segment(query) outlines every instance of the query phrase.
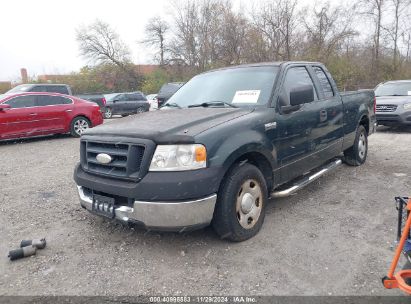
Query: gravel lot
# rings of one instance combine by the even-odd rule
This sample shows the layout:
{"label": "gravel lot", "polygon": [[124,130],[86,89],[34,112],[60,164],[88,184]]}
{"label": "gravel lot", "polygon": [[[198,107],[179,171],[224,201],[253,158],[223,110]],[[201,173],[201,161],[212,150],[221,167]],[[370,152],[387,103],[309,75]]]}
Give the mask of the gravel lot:
{"label": "gravel lot", "polygon": [[[393,254],[390,247],[395,237],[396,213],[393,196],[409,194],[411,169],[411,130],[398,130],[382,128],[369,139],[370,149],[367,162],[364,166],[355,168],[344,165],[290,198],[274,200],[269,203],[263,230],[254,238],[242,243],[231,243],[218,239],[210,228],[190,233],[154,233],[132,228],[91,215],[80,207],[72,175],[74,166],[79,160],[79,140],[65,136],[59,136],[4,144],[0,144],[0,229],[2,236],[0,244],[0,295],[15,295],[221,295],[397,295],[402,293],[397,290],[384,290],[380,278],[385,275]],[[39,251],[36,256],[12,262],[6,257],[9,250],[18,247],[20,239],[47,237],[47,248]]]}

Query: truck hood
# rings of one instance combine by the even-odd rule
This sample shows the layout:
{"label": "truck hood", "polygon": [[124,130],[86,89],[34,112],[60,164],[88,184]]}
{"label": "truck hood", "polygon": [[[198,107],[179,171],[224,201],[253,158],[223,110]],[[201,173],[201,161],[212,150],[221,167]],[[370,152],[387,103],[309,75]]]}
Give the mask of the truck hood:
{"label": "truck hood", "polygon": [[381,97],[376,97],[376,101],[377,105],[401,105],[407,103],[411,103],[411,96],[379,96]]}
{"label": "truck hood", "polygon": [[109,122],[86,131],[83,135],[100,136],[115,136],[139,138],[152,140],[157,143],[193,143],[195,135],[226,122],[251,113],[254,109],[244,108],[193,108],[189,109],[176,109],[152,111],[139,114]]}

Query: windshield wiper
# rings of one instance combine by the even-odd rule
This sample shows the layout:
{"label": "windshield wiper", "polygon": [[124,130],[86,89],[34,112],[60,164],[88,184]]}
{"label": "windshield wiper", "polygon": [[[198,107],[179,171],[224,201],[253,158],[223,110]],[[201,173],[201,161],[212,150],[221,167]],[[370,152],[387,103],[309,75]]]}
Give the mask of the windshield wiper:
{"label": "windshield wiper", "polygon": [[182,107],[176,103],[167,103],[162,106],[163,107],[167,107],[165,106],[172,107],[182,109]]}
{"label": "windshield wiper", "polygon": [[228,106],[233,108],[237,108],[239,107],[232,104],[222,101],[211,101],[209,102],[205,102],[198,104],[189,105],[188,108],[201,107],[220,106]]}

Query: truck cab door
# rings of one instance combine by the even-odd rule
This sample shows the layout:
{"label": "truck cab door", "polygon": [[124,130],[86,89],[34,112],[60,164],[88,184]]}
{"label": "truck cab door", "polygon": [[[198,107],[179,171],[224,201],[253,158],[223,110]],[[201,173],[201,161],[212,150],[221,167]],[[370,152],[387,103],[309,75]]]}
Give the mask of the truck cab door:
{"label": "truck cab door", "polygon": [[313,161],[320,166],[328,160],[336,156],[342,152],[343,138],[343,106],[341,98],[337,92],[336,88],[331,83],[330,79],[332,79],[321,66],[313,66],[309,68],[312,75],[318,91],[319,99],[316,103],[317,119],[316,133],[312,138],[316,153],[313,158]]}
{"label": "truck cab door", "polygon": [[315,130],[318,123],[318,115],[316,102],[318,101],[318,95],[311,77],[306,66],[292,66],[286,71],[279,97],[277,106],[279,113],[277,117],[277,130],[276,134],[273,138],[273,144],[277,150],[277,159],[279,167],[279,176],[281,183],[289,181],[299,176],[312,169],[312,155],[315,151],[315,145],[312,144],[313,136],[316,136]]}

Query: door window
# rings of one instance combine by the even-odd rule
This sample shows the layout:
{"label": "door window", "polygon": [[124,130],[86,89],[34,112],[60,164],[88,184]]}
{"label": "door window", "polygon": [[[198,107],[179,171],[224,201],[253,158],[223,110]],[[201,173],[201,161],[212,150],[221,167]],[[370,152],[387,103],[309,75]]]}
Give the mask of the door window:
{"label": "door window", "polygon": [[34,86],[30,91],[31,92],[47,92],[47,88],[46,86],[36,85],[38,86]]}
{"label": "door window", "polygon": [[113,99],[115,100],[122,101],[126,101],[127,99],[126,94],[121,94],[117,96],[115,96],[117,97]]}
{"label": "door window", "polygon": [[280,106],[286,106],[290,105],[290,93],[292,90],[300,87],[309,85],[313,87],[314,95],[314,100],[318,100],[315,88],[312,80],[306,68],[304,67],[293,67],[288,70],[285,79],[280,95]]}
{"label": "door window", "polygon": [[130,101],[145,100],[146,100],[142,94],[140,93],[133,93],[131,94],[127,94],[129,102]]}
{"label": "door window", "polygon": [[64,94],[68,95],[69,94],[68,90],[66,86],[48,86],[47,89],[48,92],[52,92],[57,93]]}
{"label": "door window", "polygon": [[334,93],[331,85],[328,78],[322,68],[318,67],[313,67],[314,70],[319,80],[324,93],[325,98],[332,98],[334,95]]}
{"label": "door window", "polygon": [[34,107],[36,104],[36,96],[34,95],[27,95],[23,96],[19,96],[11,99],[5,102],[5,104],[9,104],[11,108],[21,108]]}
{"label": "door window", "polygon": [[38,106],[60,105],[65,104],[71,104],[72,102],[70,99],[60,96],[38,95],[38,100],[37,102]]}

